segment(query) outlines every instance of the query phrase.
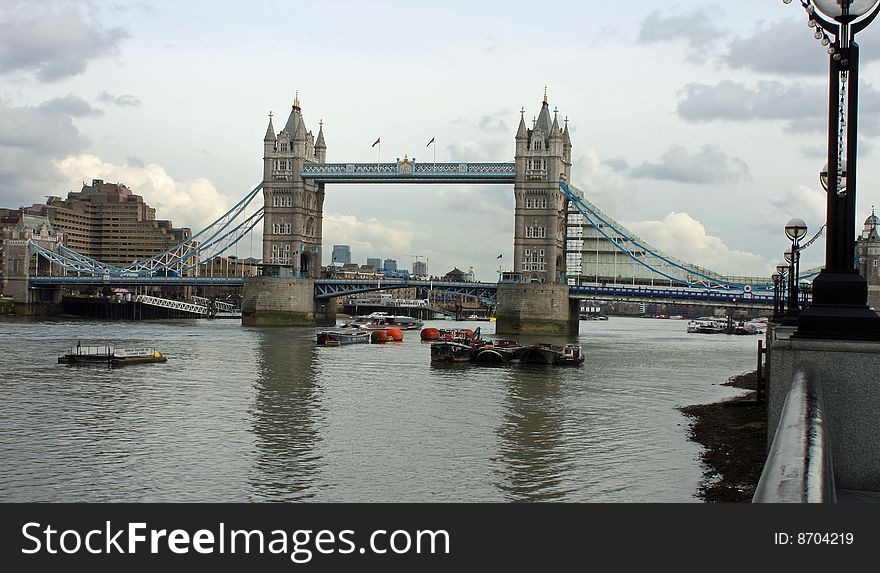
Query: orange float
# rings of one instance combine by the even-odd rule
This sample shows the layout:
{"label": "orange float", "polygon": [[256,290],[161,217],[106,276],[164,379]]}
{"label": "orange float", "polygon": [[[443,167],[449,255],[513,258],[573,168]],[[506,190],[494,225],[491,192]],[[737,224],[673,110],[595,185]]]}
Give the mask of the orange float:
{"label": "orange float", "polygon": [[399,342],[403,340],[404,336],[403,332],[400,328],[392,327],[387,330],[386,333],[387,339],[395,342]]}
{"label": "orange float", "polygon": [[468,338],[472,338],[474,334],[473,330],[472,330],[468,328],[463,328],[459,330],[460,334]]}
{"label": "orange float", "polygon": [[386,342],[387,338],[386,331],[382,330],[372,330],[370,336],[370,341],[374,343],[382,343]]}
{"label": "orange float", "polygon": [[421,330],[420,335],[421,340],[438,340],[440,337],[440,331],[436,328],[428,327],[430,328],[425,328]]}

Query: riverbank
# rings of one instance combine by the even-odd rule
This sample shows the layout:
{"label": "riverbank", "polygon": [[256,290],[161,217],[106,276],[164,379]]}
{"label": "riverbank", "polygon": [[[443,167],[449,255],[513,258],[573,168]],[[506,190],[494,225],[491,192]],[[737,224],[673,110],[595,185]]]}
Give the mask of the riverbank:
{"label": "riverbank", "polygon": [[684,414],[693,419],[689,428],[689,438],[705,447],[701,459],[705,466],[703,481],[699,485],[698,496],[708,503],[747,503],[751,501],[765,460],[766,430],[766,406],[764,402],[755,402],[757,376],[755,371],[733,377],[722,385],[749,390],[749,394],[716,403],[695,405],[679,408]]}

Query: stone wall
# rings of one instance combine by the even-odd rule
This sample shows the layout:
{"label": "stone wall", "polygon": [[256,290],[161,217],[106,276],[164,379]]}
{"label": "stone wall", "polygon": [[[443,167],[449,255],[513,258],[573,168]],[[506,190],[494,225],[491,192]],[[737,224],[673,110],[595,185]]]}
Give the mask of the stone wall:
{"label": "stone wall", "polygon": [[310,326],[335,325],[336,307],[336,299],[316,301],[314,297],[314,280],[277,277],[249,277],[246,281],[242,302],[242,324],[248,326]]}
{"label": "stone wall", "polygon": [[577,335],[579,323],[578,310],[578,301],[569,298],[569,286],[560,284],[518,283],[499,283],[497,293],[496,324],[496,332],[500,334],[541,334],[561,336]]}
{"label": "stone wall", "polygon": [[804,365],[812,365],[819,375],[827,417],[835,479],[838,488],[874,491],[880,491],[880,396],[880,343],[794,339],[778,339],[771,344],[767,399],[768,413],[768,448],[774,436],[782,407],[797,368]]}

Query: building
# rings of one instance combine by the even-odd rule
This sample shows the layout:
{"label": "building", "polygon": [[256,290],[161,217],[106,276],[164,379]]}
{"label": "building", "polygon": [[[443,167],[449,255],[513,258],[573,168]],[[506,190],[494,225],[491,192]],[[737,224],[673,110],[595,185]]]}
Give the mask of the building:
{"label": "building", "polygon": [[385,259],[383,263],[382,267],[384,271],[398,271],[397,262],[395,259]]}
{"label": "building", "polygon": [[862,232],[856,239],[856,265],[868,284],[868,306],[875,309],[880,308],[880,267],[878,267],[880,259],[880,219],[874,213],[872,208],[872,214],[865,220]]}
{"label": "building", "polygon": [[64,234],[53,226],[46,216],[30,214],[26,209],[13,210],[0,208],[0,274],[0,293],[19,302],[34,302],[33,296],[46,293],[29,289],[28,276],[48,275],[52,273],[49,262],[33,253],[27,244],[32,241],[42,247],[53,251],[57,250],[59,244],[63,244]]}
{"label": "building", "polygon": [[378,270],[383,268],[382,261],[380,258],[367,258],[365,263],[367,266],[371,266]]}
{"label": "building", "polygon": [[415,276],[427,276],[427,263],[420,261],[415,261],[413,264],[413,269],[412,274]]}
{"label": "building", "polygon": [[332,252],[332,260],[331,264],[336,265],[340,265],[351,264],[351,253],[349,245],[334,245]]}
{"label": "building", "polygon": [[452,282],[466,282],[467,278],[467,274],[461,270],[456,267],[452,270],[446,273],[442,278],[442,280]]}
{"label": "building", "polygon": [[264,208],[263,273],[269,276],[300,276],[316,278],[321,274],[322,249],[322,218],[324,195],[324,185],[298,177],[305,163],[326,163],[326,145],[321,122],[317,140],[306,127],[298,96],[294,100],[290,114],[283,129],[276,135],[271,114],[264,140],[264,163],[263,186]]}
{"label": "building", "polygon": [[174,228],[170,220],[156,220],[156,211],[124,185],[95,179],[90,186],[84,184],[80,192],[70,192],[65,200],[59,197],[49,197],[45,205],[38,204],[26,209],[27,213],[46,217],[54,228],[63,233],[65,246],[86,256],[112,265],[123,266],[138,260],[144,260],[172,248],[191,237],[191,230],[187,228]]}

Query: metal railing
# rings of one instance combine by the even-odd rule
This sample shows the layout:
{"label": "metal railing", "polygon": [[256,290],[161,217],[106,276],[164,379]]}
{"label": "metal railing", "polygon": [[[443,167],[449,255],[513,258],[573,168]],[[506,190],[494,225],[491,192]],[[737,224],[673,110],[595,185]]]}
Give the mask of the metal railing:
{"label": "metal railing", "polygon": [[813,368],[802,368],[796,371],[793,382],[784,402],[775,435],[753,498],[753,503],[835,503],[836,499],[831,453],[819,376]]}

